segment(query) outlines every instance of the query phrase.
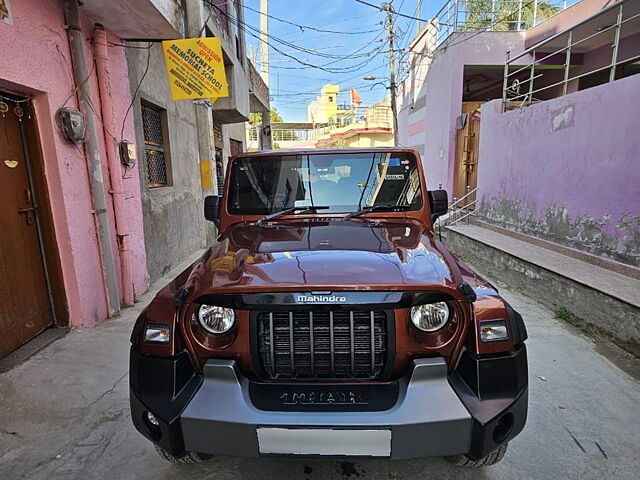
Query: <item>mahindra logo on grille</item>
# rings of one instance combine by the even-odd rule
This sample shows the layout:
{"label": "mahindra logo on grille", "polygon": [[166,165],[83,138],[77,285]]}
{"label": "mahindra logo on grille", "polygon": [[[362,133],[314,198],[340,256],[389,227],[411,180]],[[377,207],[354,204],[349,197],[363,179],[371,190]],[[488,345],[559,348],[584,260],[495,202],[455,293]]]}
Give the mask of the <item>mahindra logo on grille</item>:
{"label": "mahindra logo on grille", "polygon": [[343,303],[347,301],[346,296],[338,296],[334,294],[330,295],[317,295],[313,294],[309,295],[301,294],[297,295],[296,299],[298,303]]}

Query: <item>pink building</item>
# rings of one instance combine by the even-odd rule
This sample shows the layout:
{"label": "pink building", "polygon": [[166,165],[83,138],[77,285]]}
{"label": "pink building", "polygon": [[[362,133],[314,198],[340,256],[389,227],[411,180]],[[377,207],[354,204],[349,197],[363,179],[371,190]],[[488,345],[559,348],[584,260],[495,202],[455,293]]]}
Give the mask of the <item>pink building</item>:
{"label": "pink building", "polygon": [[446,2],[442,10],[410,45],[412,66],[400,92],[400,142],[421,152],[431,189],[443,185],[452,200],[470,194],[459,206],[475,211],[475,218],[496,227],[549,241],[632,268],[640,267],[640,164],[637,160],[640,142],[632,127],[640,122],[640,111],[630,105],[640,105],[640,3],[633,0],[582,0],[538,23],[515,12],[510,15],[457,13],[452,2]]}
{"label": "pink building", "polygon": [[[131,303],[148,289],[138,165],[123,166],[119,150],[122,141],[136,141],[130,108],[132,100],[123,38],[176,38],[174,13],[169,1],[84,0],[79,13],[79,29],[73,26],[78,1],[56,0],[0,0],[0,198],[3,208],[0,224],[0,299],[3,303],[0,325],[5,333],[0,341],[0,358],[50,325],[93,325],[118,312],[121,306]],[[72,120],[80,118],[85,130],[84,139],[73,142],[66,139],[61,126],[64,120],[56,114],[61,109],[70,109]],[[89,94],[88,101],[79,103],[83,90]],[[86,72],[82,81],[77,81],[80,72]],[[83,46],[72,54],[74,44]]]}

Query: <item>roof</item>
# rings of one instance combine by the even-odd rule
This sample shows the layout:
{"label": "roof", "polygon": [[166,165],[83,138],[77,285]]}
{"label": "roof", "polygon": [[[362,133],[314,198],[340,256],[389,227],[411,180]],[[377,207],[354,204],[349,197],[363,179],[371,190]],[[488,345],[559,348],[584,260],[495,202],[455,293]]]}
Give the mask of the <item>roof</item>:
{"label": "roof", "polygon": [[274,150],[251,152],[245,152],[235,156],[232,158],[237,158],[263,156],[278,155],[278,156],[287,155],[308,154],[306,155],[341,153],[381,153],[404,152],[413,153],[417,156],[419,156],[415,149],[404,147],[384,147],[359,148],[335,148],[319,149],[315,148],[311,149]]}

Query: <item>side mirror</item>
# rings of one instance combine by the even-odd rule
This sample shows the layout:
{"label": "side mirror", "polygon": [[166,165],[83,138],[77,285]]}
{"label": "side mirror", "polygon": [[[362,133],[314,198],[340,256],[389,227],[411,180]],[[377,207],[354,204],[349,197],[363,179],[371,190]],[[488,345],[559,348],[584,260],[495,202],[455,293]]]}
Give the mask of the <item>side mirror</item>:
{"label": "side mirror", "polygon": [[436,190],[428,192],[432,221],[434,221],[439,217],[446,214],[448,211],[448,195],[446,190]]}
{"label": "side mirror", "polygon": [[220,197],[212,195],[213,196],[206,196],[204,200],[204,216],[206,220],[213,222],[217,225],[219,224],[220,210]]}

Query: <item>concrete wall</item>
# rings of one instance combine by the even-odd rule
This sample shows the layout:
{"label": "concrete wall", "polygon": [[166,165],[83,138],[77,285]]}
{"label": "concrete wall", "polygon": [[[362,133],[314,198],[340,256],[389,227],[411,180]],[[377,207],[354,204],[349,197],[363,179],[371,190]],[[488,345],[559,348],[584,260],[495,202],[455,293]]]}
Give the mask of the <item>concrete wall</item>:
{"label": "concrete wall", "polygon": [[[59,254],[61,264],[70,324],[91,326],[107,317],[107,305],[100,253],[90,191],[87,162],[82,147],[69,144],[62,137],[55,125],[54,114],[62,106],[77,107],[70,52],[61,2],[57,0],[11,0],[13,26],[0,21],[0,88],[5,88],[32,96],[37,120]],[[124,187],[127,193],[126,209],[130,233],[130,246],[135,294],[140,296],[148,287],[137,167],[129,172],[124,181]],[[109,52],[111,63],[111,88],[117,137],[123,127],[124,138],[134,138],[132,115],[124,116],[131,99],[127,75],[127,66],[124,49],[111,46]],[[93,92],[92,103],[98,113],[101,107],[94,69],[88,82]],[[90,38],[94,23],[86,16],[83,20],[84,38]],[[107,30],[108,40],[118,45],[122,41]],[[86,58],[93,59],[91,43],[86,41]],[[100,155],[106,160],[104,136],[100,141]],[[108,205],[113,226],[112,202],[108,199]],[[109,178],[104,160],[103,178]],[[112,227],[113,246],[118,245]],[[114,250],[114,256],[118,263],[118,253]],[[98,120],[99,135],[103,134]]]}
{"label": "concrete wall", "polygon": [[[142,201],[144,216],[144,235],[147,248],[147,265],[151,281],[156,280],[189,255],[206,245],[206,230],[211,225],[203,219],[203,198],[201,183],[196,115],[196,107],[191,100],[177,101],[172,100],[167,79],[165,63],[161,45],[156,44],[149,51],[142,49],[128,49],[131,90],[136,89],[146,68],[149,53],[149,69],[139,89],[139,97],[134,103],[133,109],[136,128],[136,141],[140,166],[140,183],[142,187]],[[141,109],[141,100],[166,110],[168,142],[165,152],[170,169],[170,185],[165,187],[147,188],[147,176],[144,160],[144,142]]]}
{"label": "concrete wall", "polygon": [[424,84],[416,83],[419,87],[417,94],[409,90],[405,93],[399,117],[400,144],[418,150],[421,155],[429,188],[436,188],[440,182],[452,198],[453,190],[456,130],[455,125],[456,117],[461,114],[461,109],[463,90],[463,74],[465,65],[497,65],[504,64],[506,51],[511,50],[514,54],[523,50],[524,40],[524,32],[483,32],[479,34],[455,33],[446,42],[438,47],[427,72]]}
{"label": "concrete wall", "polygon": [[[640,355],[640,318],[637,306],[631,304],[589,286],[588,281],[582,284],[581,279],[574,279],[544,268],[539,265],[505,252],[499,248],[475,240],[457,231],[446,229],[446,244],[448,249],[465,260],[491,278],[499,279],[511,289],[520,291],[534,300],[554,309],[565,308],[575,315],[599,333],[636,355]],[[528,312],[521,312],[527,321]]]}
{"label": "concrete wall", "polygon": [[481,215],[489,222],[632,265],[640,267],[640,163],[638,159],[640,140],[636,127],[640,122],[640,110],[629,106],[640,105],[640,74],[517,110],[501,113],[499,100],[483,105],[482,112],[478,182]]}

